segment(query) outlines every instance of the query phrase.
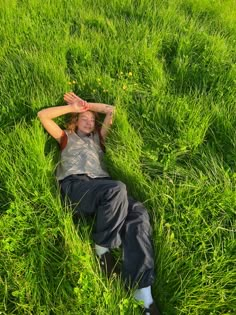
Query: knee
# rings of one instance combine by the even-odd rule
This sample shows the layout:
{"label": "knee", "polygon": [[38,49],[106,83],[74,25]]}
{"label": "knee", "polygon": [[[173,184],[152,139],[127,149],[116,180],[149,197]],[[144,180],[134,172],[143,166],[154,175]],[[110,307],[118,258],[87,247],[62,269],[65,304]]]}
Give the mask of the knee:
{"label": "knee", "polygon": [[150,222],[150,218],[147,210],[141,202],[137,201],[133,202],[135,203],[130,203],[129,206],[129,211],[133,217],[136,217],[138,223],[140,227],[141,227],[145,230],[149,230],[151,229]]}
{"label": "knee", "polygon": [[105,200],[112,203],[115,209],[120,206],[122,206],[122,208],[126,213],[128,210],[128,199],[127,194],[126,185],[120,181],[113,181],[108,188],[104,196]]}
{"label": "knee", "polygon": [[126,186],[123,182],[119,181],[115,181],[116,185],[117,188],[122,192],[123,192],[127,193]]}
{"label": "knee", "polygon": [[122,196],[126,196],[127,198],[127,193],[126,186],[123,182],[119,181],[114,181],[110,188],[110,191],[115,192]]}
{"label": "knee", "polygon": [[149,215],[147,210],[143,204],[139,201],[135,200],[133,197],[129,196],[128,198],[129,204],[129,212],[136,216],[140,218],[144,221],[148,221],[149,223]]}
{"label": "knee", "polygon": [[149,215],[146,209],[147,208],[141,207],[140,208],[139,217],[142,223],[147,226],[150,226],[150,220]]}
{"label": "knee", "polygon": [[139,220],[140,224],[138,224],[138,230],[142,233],[150,235],[152,234],[152,229],[148,213],[146,209],[144,209],[146,210],[141,213],[140,212]]}

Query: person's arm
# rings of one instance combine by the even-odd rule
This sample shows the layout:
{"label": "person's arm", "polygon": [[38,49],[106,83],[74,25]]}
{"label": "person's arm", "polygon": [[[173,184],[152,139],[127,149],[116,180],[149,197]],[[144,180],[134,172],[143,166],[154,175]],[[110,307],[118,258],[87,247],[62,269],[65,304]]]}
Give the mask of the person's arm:
{"label": "person's arm", "polygon": [[64,100],[69,104],[79,102],[77,103],[87,105],[88,109],[92,111],[101,113],[106,114],[105,118],[102,125],[101,131],[101,135],[104,140],[107,135],[107,134],[112,123],[113,116],[115,107],[111,105],[100,103],[93,103],[87,102],[82,99],[72,92],[65,94]]}
{"label": "person's arm", "polygon": [[113,118],[114,108],[112,105],[112,108],[107,112],[104,120],[102,126],[101,131],[101,135],[104,141],[106,137],[113,122]]}
{"label": "person's arm", "polygon": [[53,119],[68,113],[79,113],[88,110],[88,106],[85,104],[72,103],[68,105],[52,107],[44,109],[38,112],[38,116],[42,124],[49,134],[54,138],[60,143],[62,137],[64,132],[63,131],[53,120]]}

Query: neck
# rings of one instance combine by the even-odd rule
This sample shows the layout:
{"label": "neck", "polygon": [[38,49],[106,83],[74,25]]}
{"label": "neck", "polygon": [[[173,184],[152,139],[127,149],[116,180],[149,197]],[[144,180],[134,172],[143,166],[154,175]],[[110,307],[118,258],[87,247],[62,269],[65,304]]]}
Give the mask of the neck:
{"label": "neck", "polygon": [[83,132],[78,129],[76,132],[77,134],[78,135],[82,137],[90,136],[92,133],[87,133]]}

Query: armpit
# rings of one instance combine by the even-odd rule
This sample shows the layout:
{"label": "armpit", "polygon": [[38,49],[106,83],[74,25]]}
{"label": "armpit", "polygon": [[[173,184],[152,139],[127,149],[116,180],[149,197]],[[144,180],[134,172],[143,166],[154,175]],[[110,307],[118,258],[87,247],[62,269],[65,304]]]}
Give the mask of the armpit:
{"label": "armpit", "polygon": [[68,137],[65,131],[63,131],[63,134],[60,141],[60,149],[62,150],[66,147],[68,139]]}

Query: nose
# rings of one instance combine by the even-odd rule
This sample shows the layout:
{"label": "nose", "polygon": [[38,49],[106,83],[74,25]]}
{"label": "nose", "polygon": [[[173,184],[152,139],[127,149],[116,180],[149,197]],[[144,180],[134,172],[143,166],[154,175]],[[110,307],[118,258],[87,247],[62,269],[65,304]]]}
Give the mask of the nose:
{"label": "nose", "polygon": [[87,121],[87,125],[91,125],[90,126],[92,125],[92,121],[88,120]]}
{"label": "nose", "polygon": [[86,123],[87,126],[91,128],[92,127],[93,127],[94,122],[91,120],[87,120]]}

